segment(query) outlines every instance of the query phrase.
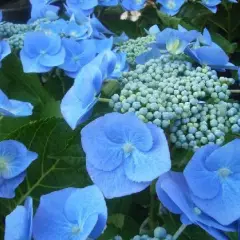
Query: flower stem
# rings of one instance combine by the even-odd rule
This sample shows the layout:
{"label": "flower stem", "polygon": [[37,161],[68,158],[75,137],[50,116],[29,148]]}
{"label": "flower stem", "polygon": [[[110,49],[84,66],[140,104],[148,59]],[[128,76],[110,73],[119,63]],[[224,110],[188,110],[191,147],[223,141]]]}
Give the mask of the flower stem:
{"label": "flower stem", "polygon": [[178,238],[185,229],[187,226],[188,225],[182,224],[175,234],[174,235],[172,239],[175,240]]}
{"label": "flower stem", "polygon": [[150,230],[152,230],[153,231],[155,227],[155,203],[156,205],[155,198],[155,187],[156,181],[153,181],[150,187],[150,199],[149,216],[149,224]]}
{"label": "flower stem", "polygon": [[108,103],[110,100],[111,99],[105,98],[99,98],[98,101],[104,103]]}

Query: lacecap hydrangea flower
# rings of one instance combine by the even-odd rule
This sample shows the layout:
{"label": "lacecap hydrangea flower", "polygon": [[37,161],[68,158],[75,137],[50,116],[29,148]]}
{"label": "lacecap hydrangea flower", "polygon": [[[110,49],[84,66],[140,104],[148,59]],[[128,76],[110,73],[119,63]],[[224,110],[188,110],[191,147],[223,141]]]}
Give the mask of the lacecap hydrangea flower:
{"label": "lacecap hydrangea flower", "polygon": [[184,170],[184,175],[191,191],[191,197],[193,201],[200,209],[223,225],[228,225],[240,218],[240,206],[239,202],[240,194],[239,188],[240,180],[240,139],[237,139],[221,147],[218,145],[212,144],[204,146],[197,151]]}
{"label": "lacecap hydrangea flower", "polygon": [[8,98],[0,89],[0,116],[17,117],[23,117],[32,115],[32,113],[33,107],[31,103],[19,101],[18,100],[8,99]]}
{"label": "lacecap hydrangea flower", "polygon": [[28,73],[31,72],[41,73],[50,71],[53,67],[58,66],[64,63],[65,55],[65,50],[62,44],[61,39],[58,35],[54,34],[48,35],[42,32],[30,32],[25,35],[23,50],[21,50],[20,55],[21,60],[23,67],[24,72]]}
{"label": "lacecap hydrangea flower", "polygon": [[143,8],[144,8],[146,1],[147,0],[122,0],[121,4],[124,9],[128,11],[137,11],[142,9]]}
{"label": "lacecap hydrangea flower", "polygon": [[171,16],[173,16],[177,14],[182,6],[184,4],[185,0],[158,0],[156,1],[162,5],[163,6],[159,9],[163,12]]}
{"label": "lacecap hydrangea flower", "polygon": [[8,215],[6,216],[5,223],[5,233],[4,240],[14,240],[18,239],[27,240],[31,240],[32,238],[32,229],[33,209],[33,202],[31,197],[27,197],[25,201],[24,206],[17,206],[15,210]]}
{"label": "lacecap hydrangea flower", "polygon": [[171,166],[170,156],[167,141],[165,136],[163,130],[152,124],[145,124],[132,113],[121,114],[119,113],[110,113],[96,119],[83,128],[81,132],[81,138],[82,146],[86,154],[86,164],[88,173],[92,180],[100,189],[106,198],[110,198],[119,197],[142,191],[150,185],[153,180],[169,170]]}
{"label": "lacecap hydrangea flower", "polygon": [[227,236],[222,232],[236,231],[237,226],[235,224],[224,226],[217,222],[216,220],[209,216],[198,207],[194,203],[191,198],[190,190],[182,173],[170,171],[160,176],[157,182],[156,187],[156,191],[159,199],[166,209],[175,214],[180,214],[181,216],[180,221],[185,225],[196,224],[218,240],[226,240]]}
{"label": "lacecap hydrangea flower", "polygon": [[0,40],[0,68],[2,64],[1,63],[2,60],[11,53],[11,49],[9,44],[8,42],[4,40]]}
{"label": "lacecap hydrangea flower", "polygon": [[106,226],[107,216],[107,207],[103,196],[100,190],[96,186],[92,185],[81,189],[73,188],[68,188],[50,193],[41,197],[39,206],[36,212],[33,222],[33,236],[35,240],[51,240],[56,239],[66,240],[73,239],[75,240],[96,239],[100,236]]}
{"label": "lacecap hydrangea flower", "polygon": [[16,188],[23,180],[25,176],[25,171],[30,164],[38,157],[37,153],[29,151],[23,144],[17,141],[13,140],[6,140],[0,142],[0,198],[12,198],[15,196],[14,192]]}

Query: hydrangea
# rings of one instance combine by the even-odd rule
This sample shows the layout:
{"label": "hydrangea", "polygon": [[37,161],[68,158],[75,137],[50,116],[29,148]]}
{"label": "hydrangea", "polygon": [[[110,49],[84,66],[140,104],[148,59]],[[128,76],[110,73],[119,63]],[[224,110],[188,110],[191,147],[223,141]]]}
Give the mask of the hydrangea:
{"label": "hydrangea", "polygon": [[1,63],[2,60],[11,53],[11,49],[8,42],[4,40],[0,40],[0,68],[2,64]]}
{"label": "hydrangea", "polygon": [[117,79],[122,76],[122,72],[127,72],[129,70],[129,66],[127,62],[127,58],[126,53],[116,53],[116,64],[114,70],[109,77],[112,78]]}
{"label": "hydrangea", "polygon": [[150,27],[149,30],[145,29],[144,29],[147,34],[150,35],[155,35],[161,32],[158,26],[156,25],[154,25]]}
{"label": "hydrangea", "polygon": [[99,0],[99,3],[97,3],[101,6],[114,6],[118,5],[119,1],[120,0]]}
{"label": "hydrangea", "polygon": [[64,30],[65,30],[68,24],[65,20],[61,19],[58,19],[58,20],[51,22],[44,23],[44,22],[39,25],[39,30],[43,32],[47,35],[56,34],[64,34]]}
{"label": "hydrangea", "polygon": [[30,23],[31,23],[37,20],[37,19],[46,18],[50,20],[54,20],[58,19],[58,15],[59,7],[52,5],[32,5],[31,14],[31,19],[27,22]]}
{"label": "hydrangea", "polygon": [[240,148],[240,139],[237,139],[221,147],[219,145],[211,144],[204,146],[197,151],[184,170],[184,175],[192,193],[192,201],[203,211],[223,225],[228,225],[240,218],[240,210],[239,199],[240,195],[239,188],[239,171],[240,156],[239,152]]}
{"label": "hydrangea", "polygon": [[[181,215],[181,222],[186,225],[192,224],[196,224],[202,228],[215,238],[219,240],[225,240],[226,236],[221,231],[236,231],[236,225],[223,226],[216,221],[205,213],[199,207],[195,205],[191,198],[191,194],[185,179],[182,173],[174,172],[170,171],[170,172],[164,174],[160,176],[158,180],[156,185],[156,189],[158,197],[161,202],[167,209],[173,213]],[[221,209],[218,210],[221,211]]]}
{"label": "hydrangea", "polygon": [[34,152],[28,151],[26,147],[21,143],[17,141],[13,140],[6,140],[0,142],[0,197],[5,198],[12,198],[15,196],[14,192],[16,187],[24,180],[25,172],[26,168],[39,156]]}
{"label": "hydrangea", "polygon": [[128,11],[137,11],[142,9],[143,8],[144,8],[146,1],[147,0],[122,0],[121,4],[124,9]]}
{"label": "hydrangea", "polygon": [[86,160],[87,170],[92,180],[100,189],[106,198],[120,197],[141,191],[150,185],[151,181],[170,169],[171,166],[170,157],[167,141],[165,136],[163,130],[152,124],[145,124],[132,113],[123,114],[117,113],[109,113],[95,120],[83,128],[81,132],[81,136],[82,146],[86,154]]}
{"label": "hydrangea", "polygon": [[163,6],[159,9],[163,12],[171,16],[173,16],[177,14],[184,3],[186,1],[182,0],[158,0],[156,1],[162,5]]}
{"label": "hydrangea", "polygon": [[93,60],[96,54],[96,47],[94,43],[94,42],[88,40],[84,40],[80,42],[76,42],[75,40],[65,38],[62,40],[66,53],[65,59],[63,64],[58,67],[62,69],[65,71],[65,72],[67,76],[74,78],[76,77],[81,68],[92,60]]}
{"label": "hydrangea", "polygon": [[10,101],[7,96],[0,90],[0,116],[17,117],[23,117],[32,115],[32,113],[33,107],[31,103],[14,100],[10,99]]}
{"label": "hydrangea", "polygon": [[30,32],[25,35],[24,46],[20,53],[20,57],[23,65],[23,69],[25,73],[34,72],[41,73],[50,71],[53,67],[58,66],[64,63],[65,55],[65,50],[62,45],[61,38],[57,35],[53,34],[51,35],[47,35],[42,32]]}
{"label": "hydrangea", "polygon": [[91,39],[91,41],[93,41],[95,43],[96,47],[97,53],[99,53],[109,50],[111,50],[113,45],[113,37],[109,37],[111,38],[97,39]]}
{"label": "hydrangea", "polygon": [[96,7],[98,4],[98,0],[66,0],[66,4],[68,9],[68,11],[74,12],[78,9],[80,9],[87,15],[91,14],[95,6]]}
{"label": "hydrangea", "polygon": [[42,239],[47,240],[59,239],[64,240],[74,239],[75,240],[82,240],[90,238],[93,239],[97,239],[105,228],[107,217],[107,207],[103,196],[99,189],[93,185],[81,189],[73,188],[68,188],[50,193],[41,197],[40,200],[40,204],[36,212],[33,222],[33,233],[34,239],[38,240]]}
{"label": "hydrangea", "polygon": [[13,212],[6,216],[5,225],[5,234],[4,239],[7,240],[19,239],[30,240],[32,239],[32,228],[33,208],[33,202],[31,197],[27,197],[25,201],[24,206],[17,206]]}

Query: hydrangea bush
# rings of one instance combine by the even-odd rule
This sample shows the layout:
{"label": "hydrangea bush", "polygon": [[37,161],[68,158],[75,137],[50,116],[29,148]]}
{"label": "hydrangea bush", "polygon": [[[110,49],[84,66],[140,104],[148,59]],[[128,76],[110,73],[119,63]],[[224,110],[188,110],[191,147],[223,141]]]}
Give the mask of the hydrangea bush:
{"label": "hydrangea bush", "polygon": [[[70,0],[62,1],[30,0],[31,13],[26,23],[13,23],[4,21],[4,13],[0,12],[0,213],[0,239],[9,240],[154,240],[212,240],[239,240],[240,206],[239,202],[240,194],[240,119],[239,86],[240,70],[237,59],[239,46],[235,42],[240,21],[234,22],[232,14],[240,7],[236,1],[202,1],[156,0]],[[218,15],[228,13],[228,24],[218,22]],[[200,15],[191,18],[186,9],[199,9]],[[127,34],[133,26],[139,31],[133,39],[134,33]],[[115,22],[106,18],[110,13],[119,19]],[[206,19],[205,23],[194,27],[202,17]],[[216,26],[206,24],[211,19]],[[226,32],[215,33],[220,28]],[[126,24],[115,26],[120,22]],[[155,12],[155,17],[149,14]]]}

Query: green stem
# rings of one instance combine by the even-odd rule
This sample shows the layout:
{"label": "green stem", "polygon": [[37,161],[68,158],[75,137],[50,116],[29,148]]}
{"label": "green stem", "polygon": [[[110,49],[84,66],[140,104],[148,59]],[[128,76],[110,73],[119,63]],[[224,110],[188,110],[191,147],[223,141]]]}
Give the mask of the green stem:
{"label": "green stem", "polygon": [[150,187],[150,201],[149,216],[149,222],[150,230],[152,230],[153,231],[155,227],[155,203],[156,205],[155,196],[155,187],[156,181],[153,181]]}
{"label": "green stem", "polygon": [[187,225],[182,224],[175,234],[174,235],[172,239],[175,240],[178,238],[185,229],[187,226]]}
{"label": "green stem", "polygon": [[104,98],[98,98],[98,101],[104,103],[109,103],[110,99]]}

